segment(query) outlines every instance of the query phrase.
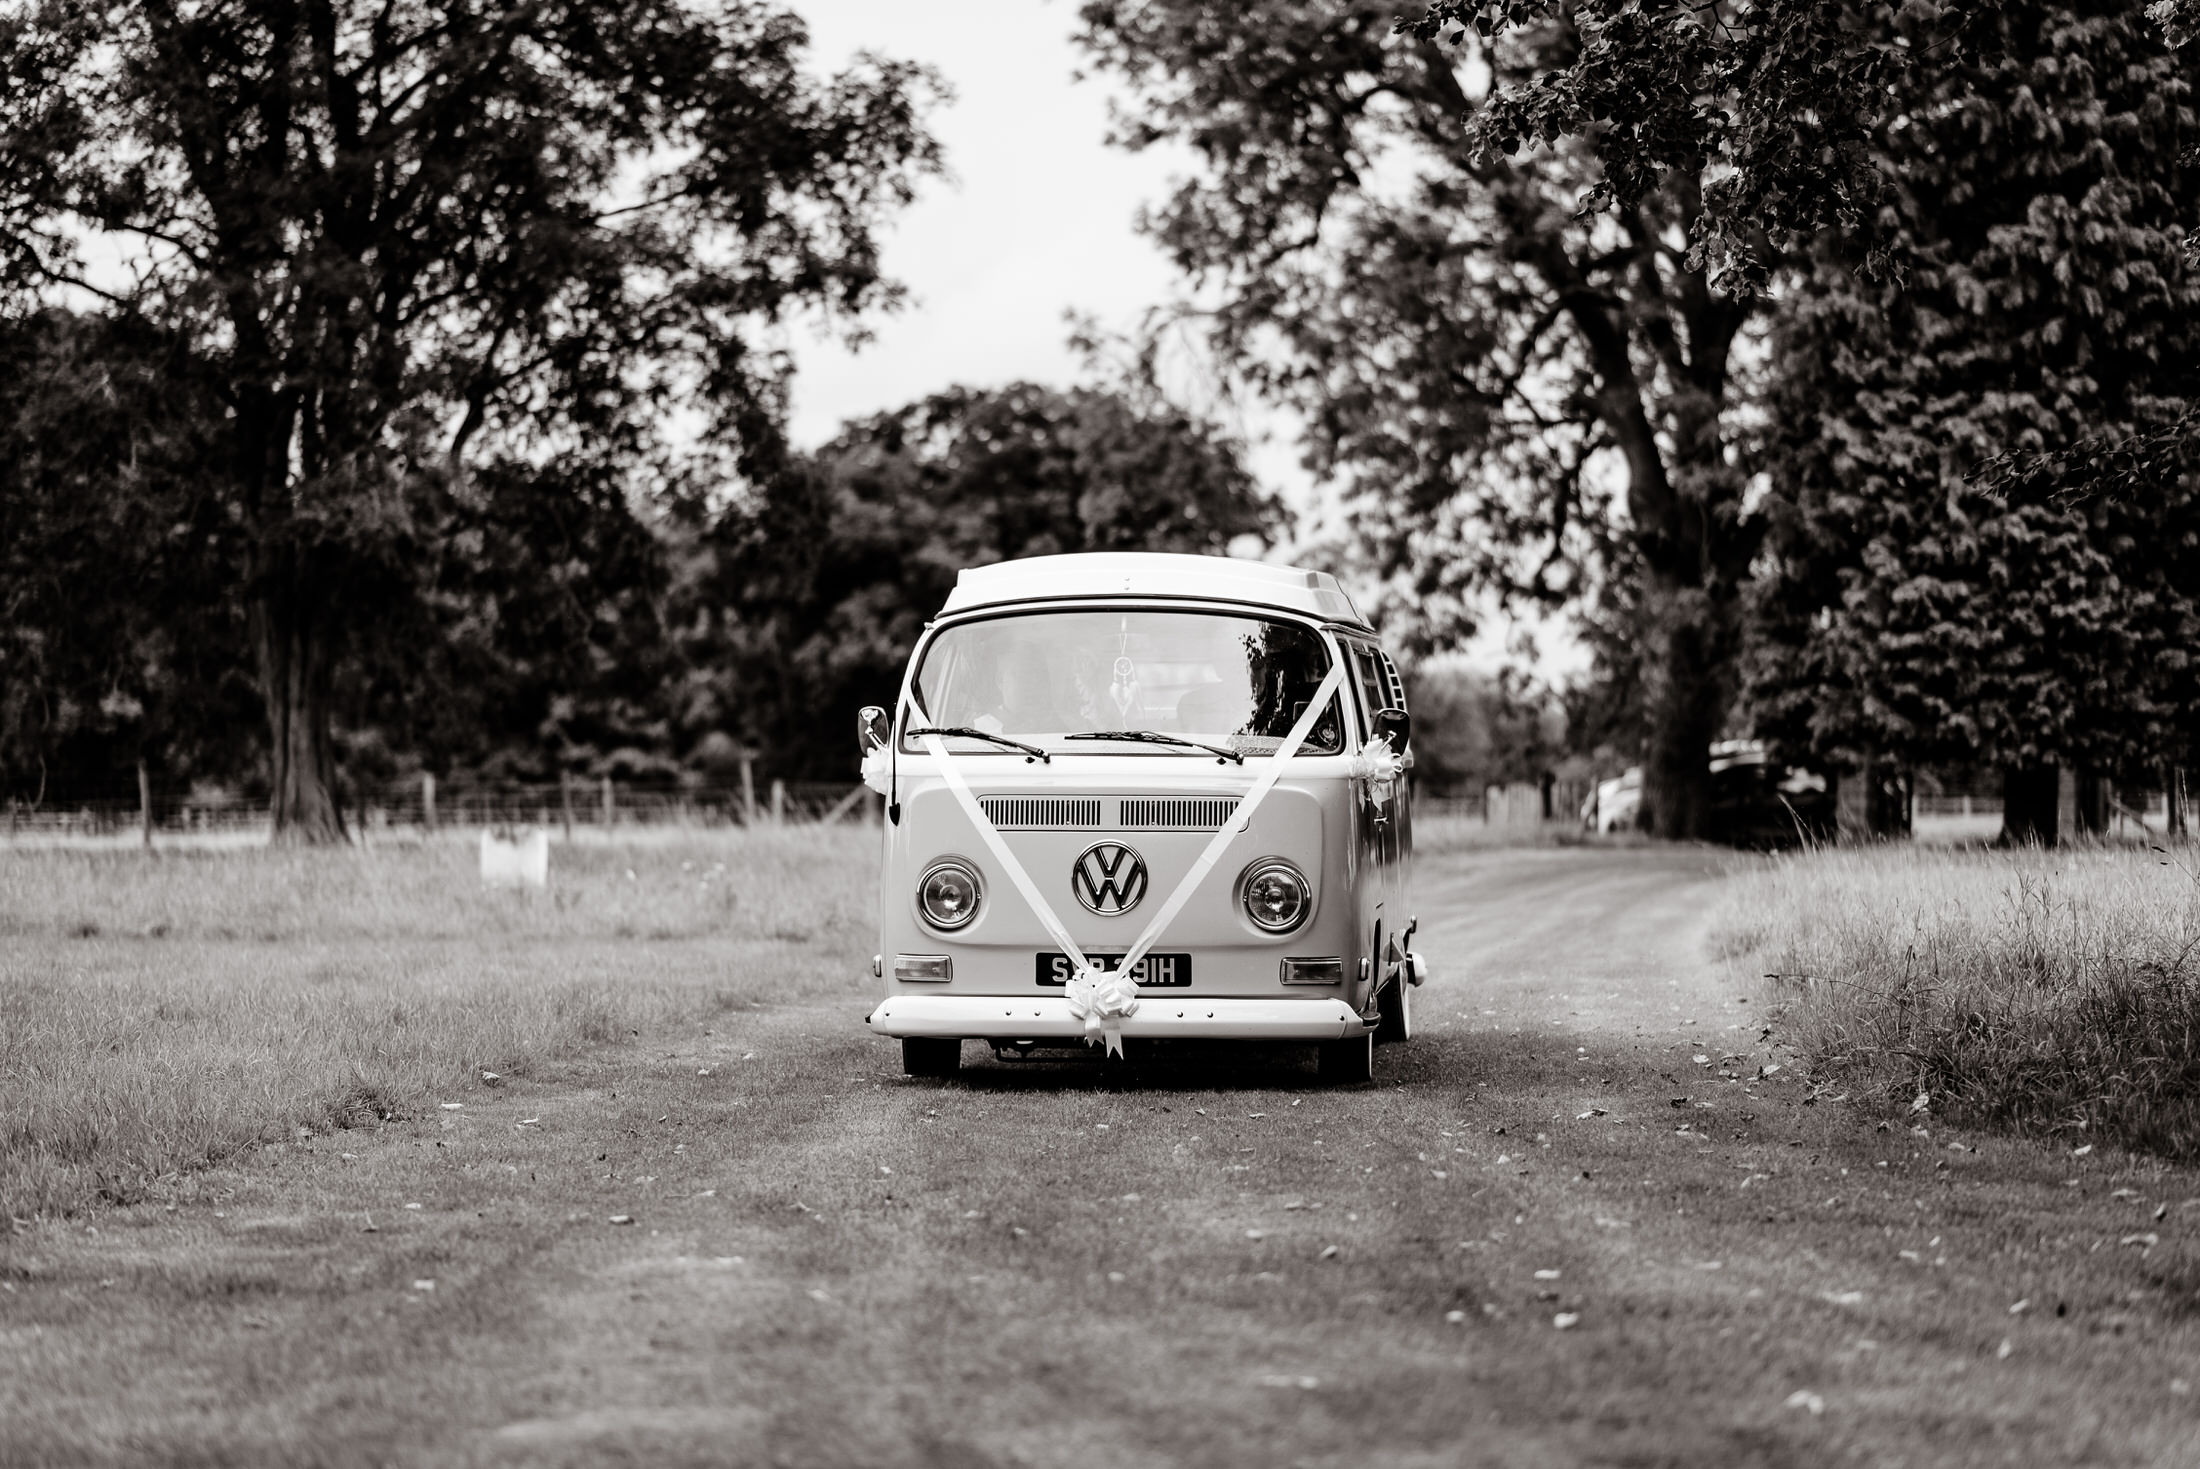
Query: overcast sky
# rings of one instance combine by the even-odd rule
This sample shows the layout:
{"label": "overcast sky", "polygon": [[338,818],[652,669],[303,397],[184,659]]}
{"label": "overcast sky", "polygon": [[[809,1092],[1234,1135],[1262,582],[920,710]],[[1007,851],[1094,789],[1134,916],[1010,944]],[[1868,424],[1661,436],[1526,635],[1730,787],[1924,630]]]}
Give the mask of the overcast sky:
{"label": "overcast sky", "polygon": [[1140,202],[1162,198],[1183,156],[1133,155],[1105,145],[1109,98],[1121,92],[1102,78],[1072,82],[1083,58],[1071,39],[1076,20],[1075,0],[962,0],[928,4],[897,0],[791,0],[811,25],[816,66],[837,70],[860,49],[931,64],[950,81],[957,99],[931,118],[953,177],[931,181],[889,232],[884,262],[913,295],[901,313],[877,319],[875,340],[857,352],[798,328],[792,433],[806,447],[828,439],[847,418],[896,407],[952,384],[997,385],[1021,378],[1065,385],[1082,375],[1067,342],[1066,311],[1075,308],[1120,329],[1169,296],[1176,276],[1165,258],[1132,228]]}

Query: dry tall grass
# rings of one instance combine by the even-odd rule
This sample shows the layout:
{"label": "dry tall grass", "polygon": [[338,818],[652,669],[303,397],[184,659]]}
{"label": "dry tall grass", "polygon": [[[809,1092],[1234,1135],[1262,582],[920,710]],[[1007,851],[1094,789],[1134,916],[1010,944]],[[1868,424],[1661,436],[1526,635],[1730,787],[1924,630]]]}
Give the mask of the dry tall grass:
{"label": "dry tall grass", "polygon": [[1839,1089],[1907,1106],[1924,1094],[1931,1110],[2034,1133],[2068,1129],[2181,1159],[2200,1158],[2200,879],[2187,867],[2140,849],[1965,852],[1888,847],[1811,852],[1775,860],[1737,879],[1719,916],[1718,937],[1728,955],[1771,972],[1789,1004],[1785,1017],[1819,1077]]}
{"label": "dry tall grass", "polygon": [[875,831],[809,828],[558,849],[549,891],[527,894],[482,888],[473,849],[456,841],[350,850],[168,853],[0,851],[0,1219],[77,1206],[95,1197],[133,1198],[158,1181],[265,1139],[356,1125],[477,1086],[481,1070],[512,1077],[557,1054],[743,997],[809,993],[856,976],[874,924]]}

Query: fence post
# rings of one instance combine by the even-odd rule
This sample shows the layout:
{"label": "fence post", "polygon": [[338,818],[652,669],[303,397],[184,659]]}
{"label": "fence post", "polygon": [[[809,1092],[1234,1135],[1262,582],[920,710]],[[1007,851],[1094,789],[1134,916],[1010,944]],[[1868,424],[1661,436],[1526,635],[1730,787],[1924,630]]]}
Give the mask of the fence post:
{"label": "fence post", "polygon": [[153,815],[149,774],[146,761],[141,756],[137,762],[137,773],[141,811],[142,845],[149,850],[153,843]]}
{"label": "fence post", "polygon": [[437,828],[436,780],[433,774],[423,771],[421,777],[422,823],[425,829],[431,832]]}
{"label": "fence post", "polygon": [[602,823],[607,828],[614,826],[616,819],[616,802],[613,776],[606,774],[601,779],[601,803]]}
{"label": "fence post", "polygon": [[743,814],[743,825],[754,826],[756,818],[756,807],[753,776],[753,759],[745,754],[740,761]]}

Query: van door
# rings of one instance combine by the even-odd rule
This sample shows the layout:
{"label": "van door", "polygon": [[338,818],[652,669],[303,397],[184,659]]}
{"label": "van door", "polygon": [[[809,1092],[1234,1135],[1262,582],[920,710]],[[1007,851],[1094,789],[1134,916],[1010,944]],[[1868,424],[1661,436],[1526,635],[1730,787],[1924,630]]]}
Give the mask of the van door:
{"label": "van door", "polygon": [[[1406,802],[1402,780],[1380,802],[1368,799],[1368,793],[1358,793],[1362,854],[1379,909],[1376,930],[1369,940],[1371,965],[1378,984],[1395,962],[1395,950],[1405,922],[1402,857],[1410,848],[1401,841]],[[1391,686],[1387,662],[1377,646],[1354,639],[1344,639],[1365,741],[1371,739],[1374,713],[1401,703]]]}

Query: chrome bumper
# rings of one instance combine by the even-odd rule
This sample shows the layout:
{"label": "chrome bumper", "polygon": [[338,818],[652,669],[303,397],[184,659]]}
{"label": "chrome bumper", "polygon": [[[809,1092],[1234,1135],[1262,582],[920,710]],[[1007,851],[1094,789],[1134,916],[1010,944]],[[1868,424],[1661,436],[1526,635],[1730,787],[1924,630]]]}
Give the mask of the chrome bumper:
{"label": "chrome bumper", "polygon": [[[1121,1024],[1122,1035],[1134,1039],[1215,1039],[1297,1041],[1337,1040],[1363,1035],[1370,1027],[1340,999],[1172,998],[1141,995],[1137,1010]],[[1085,1036],[1084,1023],[1071,1015],[1065,999],[1057,996],[1015,997],[897,994],[880,1003],[865,1021],[874,1033],[891,1037],[970,1038],[1013,1040],[1076,1040]]]}

